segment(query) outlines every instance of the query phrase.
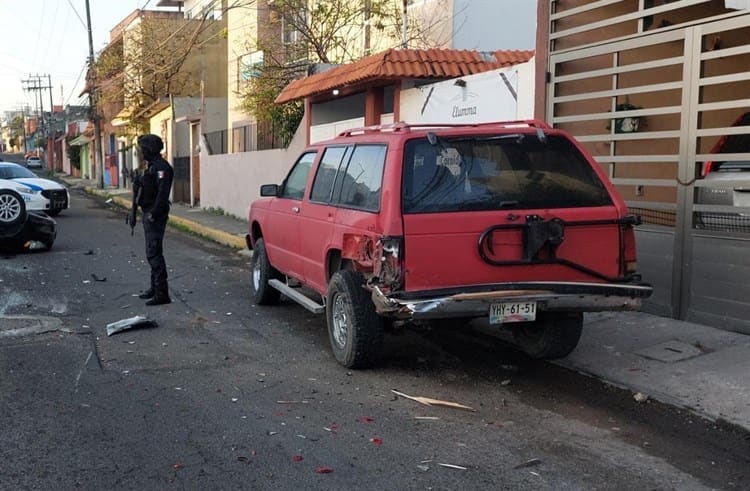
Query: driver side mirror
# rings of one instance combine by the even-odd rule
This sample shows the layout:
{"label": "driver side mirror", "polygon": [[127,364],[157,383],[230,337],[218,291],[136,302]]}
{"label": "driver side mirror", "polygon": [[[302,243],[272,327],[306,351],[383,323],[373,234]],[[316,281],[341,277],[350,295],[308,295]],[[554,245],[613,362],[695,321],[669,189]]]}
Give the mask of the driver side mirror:
{"label": "driver side mirror", "polygon": [[279,184],[263,184],[260,188],[260,196],[279,196]]}
{"label": "driver side mirror", "polygon": [[261,185],[260,190],[260,197],[274,197],[278,196],[279,192],[279,186],[276,184],[264,184],[266,185]]}

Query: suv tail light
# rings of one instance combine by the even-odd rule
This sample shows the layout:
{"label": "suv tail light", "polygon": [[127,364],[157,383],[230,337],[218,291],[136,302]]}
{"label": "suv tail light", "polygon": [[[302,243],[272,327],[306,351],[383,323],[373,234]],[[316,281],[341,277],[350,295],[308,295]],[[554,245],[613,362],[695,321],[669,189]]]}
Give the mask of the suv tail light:
{"label": "suv tail light", "polygon": [[380,288],[387,292],[397,290],[401,288],[403,280],[403,237],[397,236],[390,236],[386,237],[381,237],[375,247],[374,273],[378,280]]}
{"label": "suv tail light", "polygon": [[633,225],[627,224],[629,225],[623,225],[621,230],[622,236],[622,247],[623,245],[621,260],[622,261],[621,266],[623,270],[623,274],[627,277],[632,275],[637,271],[636,254],[636,243],[634,229]]}

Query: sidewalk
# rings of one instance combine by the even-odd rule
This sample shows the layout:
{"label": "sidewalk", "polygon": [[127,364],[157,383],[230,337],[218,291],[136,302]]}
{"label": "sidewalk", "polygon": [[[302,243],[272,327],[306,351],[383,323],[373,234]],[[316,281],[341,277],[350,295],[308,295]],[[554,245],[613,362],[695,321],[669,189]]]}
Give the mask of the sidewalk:
{"label": "sidewalk", "polygon": [[[750,336],[640,312],[586,314],[582,338],[576,350],[566,358],[555,362],[560,365],[661,402],[690,410],[711,420],[723,420],[750,431]],[[246,250],[244,237],[248,225],[243,221],[178,204],[170,212],[170,223],[227,246]],[[71,187],[82,187],[90,194],[110,196],[119,205],[129,209],[132,195],[128,190],[107,189],[103,190],[92,188],[87,181],[65,177],[60,178]]]}

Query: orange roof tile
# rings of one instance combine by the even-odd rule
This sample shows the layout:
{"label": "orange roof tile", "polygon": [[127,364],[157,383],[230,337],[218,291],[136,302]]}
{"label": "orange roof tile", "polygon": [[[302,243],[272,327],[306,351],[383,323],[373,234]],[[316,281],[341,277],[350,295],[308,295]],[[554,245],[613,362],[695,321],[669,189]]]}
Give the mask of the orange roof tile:
{"label": "orange roof tile", "polygon": [[464,76],[513,65],[529,61],[534,55],[534,50],[500,50],[493,52],[482,52],[469,50],[435,49],[418,50],[414,49],[393,49],[366,57],[350,64],[341,65],[324,72],[293,81],[284,88],[275,101],[279,104],[324,93],[336,88],[362,84],[375,81],[422,78],[443,79]]}

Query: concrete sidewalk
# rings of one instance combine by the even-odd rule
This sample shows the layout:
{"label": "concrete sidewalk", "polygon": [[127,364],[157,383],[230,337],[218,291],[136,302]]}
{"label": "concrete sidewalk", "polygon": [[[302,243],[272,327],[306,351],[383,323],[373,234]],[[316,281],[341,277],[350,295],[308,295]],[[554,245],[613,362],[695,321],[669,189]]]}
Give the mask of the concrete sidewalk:
{"label": "concrete sidewalk", "polygon": [[[558,364],[661,402],[687,409],[711,420],[724,420],[750,432],[750,336],[726,331],[706,326],[638,312],[587,314],[582,339],[574,352]],[[246,249],[244,236],[247,231],[247,223],[241,220],[178,204],[173,206],[170,215],[170,224],[236,249]],[[84,188],[88,193],[101,196],[109,196],[119,205],[129,209],[132,195],[128,190],[106,189],[95,189],[89,182],[58,176],[70,186]]]}

